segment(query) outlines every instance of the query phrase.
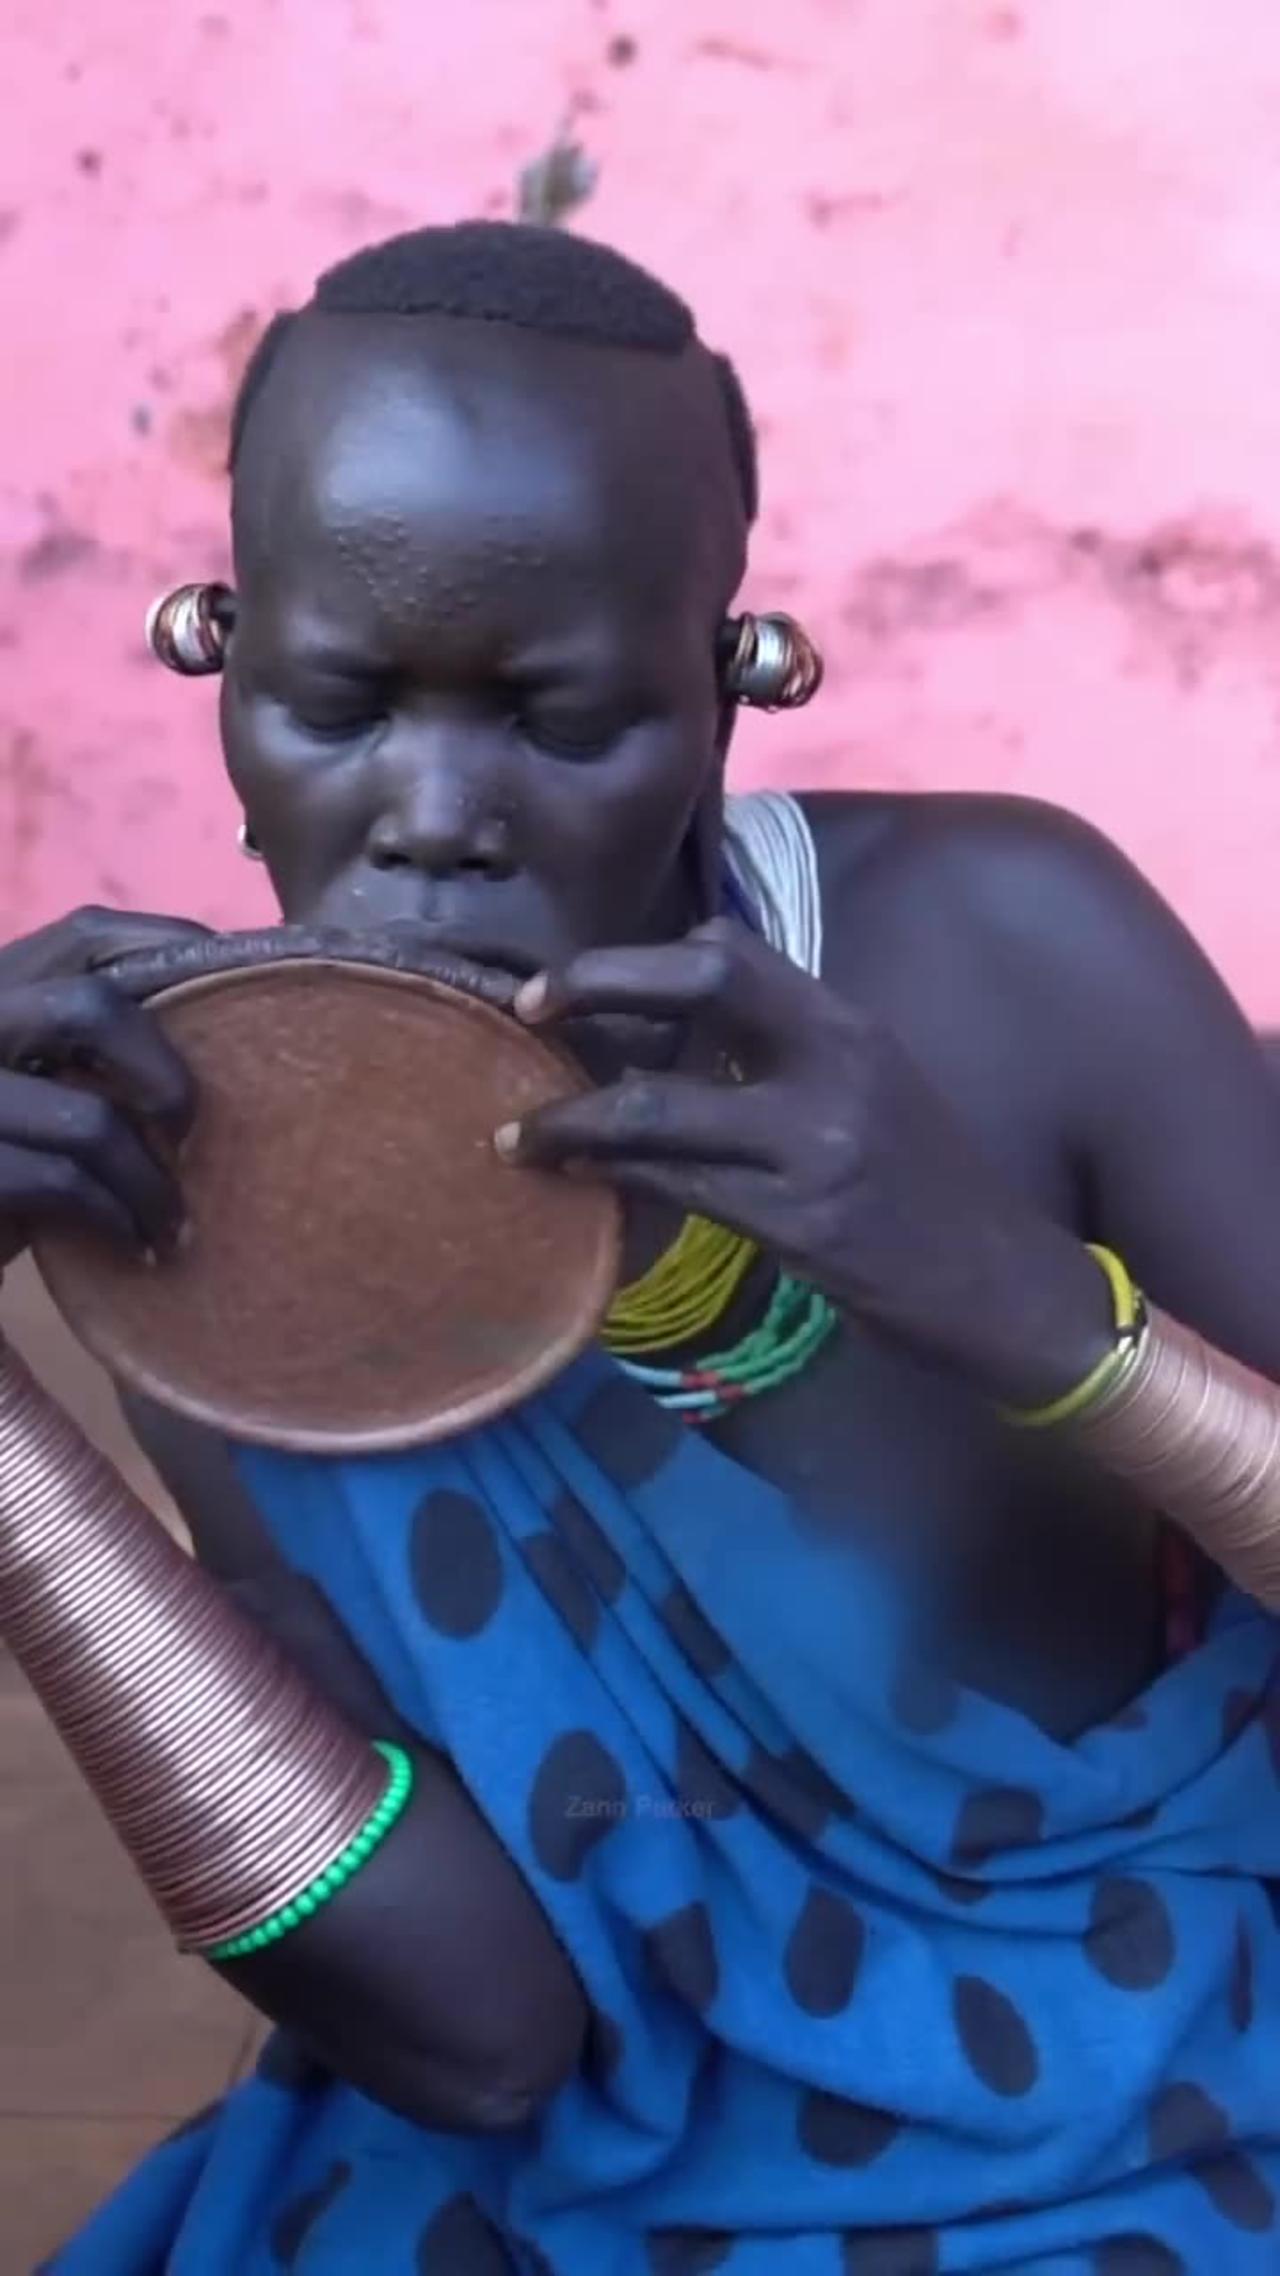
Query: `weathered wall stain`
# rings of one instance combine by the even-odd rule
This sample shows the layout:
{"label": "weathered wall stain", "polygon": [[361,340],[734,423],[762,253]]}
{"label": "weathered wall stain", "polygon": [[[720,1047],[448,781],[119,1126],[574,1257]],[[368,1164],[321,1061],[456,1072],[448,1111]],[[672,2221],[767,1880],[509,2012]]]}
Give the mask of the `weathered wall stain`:
{"label": "weathered wall stain", "polygon": [[89,531],[56,525],[21,549],[17,555],[16,572],[21,583],[34,584],[64,576],[72,570],[87,565],[100,551],[98,540]]}
{"label": "weathered wall stain", "polygon": [[1065,592],[1104,601],[1129,617],[1134,628],[1155,643],[1151,668],[1166,663],[1181,681],[1193,679],[1246,644],[1262,669],[1280,674],[1280,549],[1236,517],[1191,511],[1136,534],[1089,526],[1059,527],[1010,503],[996,501],[895,557],[876,557],[854,567],[840,606],[840,622],[854,637],[879,646],[969,629],[975,622],[1014,616],[1031,605],[1060,602]]}
{"label": "weathered wall stain", "polygon": [[63,760],[50,754],[34,731],[25,728],[8,729],[0,722],[0,815],[4,821],[4,857],[11,884],[21,884],[24,868],[48,829],[65,831],[69,818],[85,814],[85,802],[69,781]]}
{"label": "weathered wall stain", "polygon": [[710,60],[736,64],[757,72],[792,71],[803,67],[795,57],[782,55],[761,46],[752,45],[733,37],[718,35],[704,37],[694,42],[693,54]]}
{"label": "weathered wall stain", "polygon": [[219,371],[218,387],[209,400],[176,408],[167,422],[165,438],[170,455],[197,474],[220,485],[225,482],[232,411],[243,372],[269,320],[254,307],[243,307],[218,330],[209,344],[208,359]]}

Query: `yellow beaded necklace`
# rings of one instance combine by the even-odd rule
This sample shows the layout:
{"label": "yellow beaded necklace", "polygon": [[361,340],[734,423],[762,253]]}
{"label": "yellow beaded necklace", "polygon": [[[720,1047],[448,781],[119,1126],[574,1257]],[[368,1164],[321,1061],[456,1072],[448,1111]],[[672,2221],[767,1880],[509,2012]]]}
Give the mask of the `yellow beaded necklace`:
{"label": "yellow beaded necklace", "polygon": [[602,1338],[606,1348],[616,1356],[667,1349],[697,1340],[721,1319],[759,1254],[758,1245],[744,1236],[699,1216],[689,1216],[674,1242],[644,1274],[618,1292],[606,1318]]}

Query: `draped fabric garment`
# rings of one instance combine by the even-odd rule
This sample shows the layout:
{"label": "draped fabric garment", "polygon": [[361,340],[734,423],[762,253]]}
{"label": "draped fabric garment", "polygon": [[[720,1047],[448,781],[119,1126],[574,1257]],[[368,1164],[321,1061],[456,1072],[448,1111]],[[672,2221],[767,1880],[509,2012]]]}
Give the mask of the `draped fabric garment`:
{"label": "draped fabric garment", "polygon": [[594,2014],[582,2067],[535,2125],[518,2135],[474,2140],[416,2129],[275,2042],[254,2079],[146,2163],[53,2267],[57,2276],[339,2276],[698,2276],[915,2276],[982,2269],[1036,2276],[1248,2276],[1280,2267],[1280,1944],[1266,1886],[1280,1871],[1280,1701],[1275,1624],[1229,1597],[1202,1644],[1114,1721],[1062,1745],[1017,1714],[909,1662],[894,1604],[861,1556],[818,1541],[782,1495],[669,1417],[597,1353],[512,1417],[438,1449],[350,1462],[240,1449],[239,1467],[285,1559],[322,1589],[408,1724],[446,1751],[571,1954]]}

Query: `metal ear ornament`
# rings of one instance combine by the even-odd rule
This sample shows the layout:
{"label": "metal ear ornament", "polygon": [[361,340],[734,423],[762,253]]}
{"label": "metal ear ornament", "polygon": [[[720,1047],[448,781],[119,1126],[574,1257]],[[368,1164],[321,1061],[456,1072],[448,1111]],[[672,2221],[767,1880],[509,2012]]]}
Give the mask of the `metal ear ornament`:
{"label": "metal ear ornament", "polygon": [[149,649],[159,662],[181,676],[205,676],[220,673],[224,666],[227,640],[235,621],[235,596],[228,586],[218,583],[190,583],[177,587],[154,602],[146,618],[146,638]]}
{"label": "metal ear ornament", "polygon": [[726,695],[747,706],[770,711],[798,708],[808,703],[818,691],[823,677],[823,658],[803,627],[793,618],[781,612],[758,616],[749,613],[727,621],[722,634],[722,683]]}

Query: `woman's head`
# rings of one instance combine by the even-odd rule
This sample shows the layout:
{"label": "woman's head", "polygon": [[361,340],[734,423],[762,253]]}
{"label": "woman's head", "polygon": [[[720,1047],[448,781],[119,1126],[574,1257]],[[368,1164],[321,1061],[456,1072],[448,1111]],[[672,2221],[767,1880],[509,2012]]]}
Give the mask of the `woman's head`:
{"label": "woman's head", "polygon": [[222,692],[227,765],[289,919],[362,927],[406,915],[426,921],[460,948],[535,967],[593,942],[663,936],[702,916],[699,855],[715,842],[728,712],[718,674],[717,638],[741,576],[756,494],[751,424],[731,369],[700,345],[684,304],[613,252],[568,236],[496,224],[421,232],[357,256],[323,278],[309,307],[273,325],[245,379],[232,442],[237,599]]}

